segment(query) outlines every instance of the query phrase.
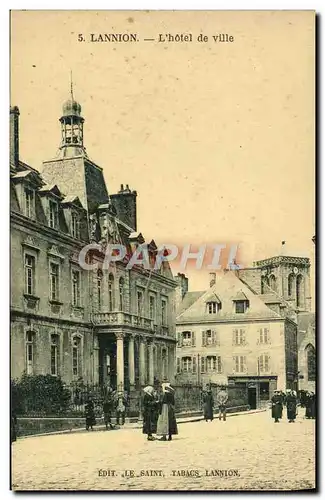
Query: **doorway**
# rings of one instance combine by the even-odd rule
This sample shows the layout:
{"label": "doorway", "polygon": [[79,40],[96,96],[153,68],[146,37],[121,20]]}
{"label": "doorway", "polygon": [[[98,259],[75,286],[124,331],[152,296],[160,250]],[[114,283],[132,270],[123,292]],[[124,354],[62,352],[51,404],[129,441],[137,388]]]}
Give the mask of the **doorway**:
{"label": "doorway", "polygon": [[256,387],[252,387],[254,388],[248,388],[248,404],[250,407],[250,409],[256,409]]}

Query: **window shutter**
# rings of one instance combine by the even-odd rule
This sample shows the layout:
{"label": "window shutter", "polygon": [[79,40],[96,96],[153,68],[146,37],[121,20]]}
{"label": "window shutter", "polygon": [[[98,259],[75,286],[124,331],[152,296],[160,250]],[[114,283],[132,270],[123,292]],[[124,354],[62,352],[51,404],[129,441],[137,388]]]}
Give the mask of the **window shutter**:
{"label": "window shutter", "polygon": [[246,356],[243,356],[243,369],[245,373],[247,371],[246,362]]}
{"label": "window shutter", "polygon": [[240,330],[241,338],[241,344],[246,344],[246,334],[244,329],[242,329]]}
{"label": "window shutter", "polygon": [[236,356],[233,357],[234,371],[237,372],[238,372],[238,357]]}
{"label": "window shutter", "polygon": [[212,359],[213,365],[213,371],[216,371],[217,369],[217,357],[215,356],[214,355]]}
{"label": "window shutter", "polygon": [[233,339],[232,344],[235,345],[236,343],[236,335],[237,331],[235,328],[233,331]]}
{"label": "window shutter", "polygon": [[197,359],[195,355],[194,357],[193,355],[192,360],[193,373],[196,373],[197,371]]}
{"label": "window shutter", "polygon": [[205,346],[206,344],[206,332],[204,331],[202,331],[202,346]]}
{"label": "window shutter", "polygon": [[181,360],[178,356],[177,358],[177,373],[180,373],[181,371]]}
{"label": "window shutter", "polygon": [[195,332],[191,332],[192,346],[195,346]]}
{"label": "window shutter", "polygon": [[265,331],[266,342],[269,343],[270,343],[270,339],[269,328],[266,328]]}
{"label": "window shutter", "polygon": [[262,341],[263,337],[263,329],[261,328],[259,329],[258,330],[258,335],[257,344],[258,344],[262,343],[263,339]]}
{"label": "window shutter", "polygon": [[205,371],[205,357],[201,357],[201,373],[204,373]]}
{"label": "window shutter", "polygon": [[217,369],[218,373],[221,373],[222,371],[222,367],[221,356],[218,356],[217,359]]}
{"label": "window shutter", "polygon": [[181,333],[179,332],[177,332],[177,346],[180,347],[182,346],[181,339]]}
{"label": "window shutter", "polygon": [[268,355],[266,355],[265,360],[265,372],[269,372],[270,368],[270,356]]}
{"label": "window shutter", "polygon": [[216,331],[214,330],[212,330],[212,345],[215,346],[216,344]]}

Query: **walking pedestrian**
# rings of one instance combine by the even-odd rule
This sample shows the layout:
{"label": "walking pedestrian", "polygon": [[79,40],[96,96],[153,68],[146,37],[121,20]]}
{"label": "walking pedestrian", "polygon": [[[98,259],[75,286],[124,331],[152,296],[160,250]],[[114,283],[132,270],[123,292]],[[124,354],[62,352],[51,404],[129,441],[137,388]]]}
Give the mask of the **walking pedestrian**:
{"label": "walking pedestrian", "polygon": [[112,413],[114,404],[113,399],[113,393],[112,388],[108,387],[105,394],[104,399],[103,405],[104,421],[106,428],[107,431],[108,429],[108,424],[112,430],[114,427],[111,421]]}
{"label": "walking pedestrian", "polygon": [[85,406],[86,429],[88,431],[90,427],[92,431],[93,430],[93,426],[96,425],[95,413],[94,408],[94,404],[91,397],[89,397],[87,402]]}
{"label": "walking pedestrian", "polygon": [[283,404],[283,399],[281,391],[276,390],[271,400],[272,406],[272,418],[274,418],[274,423],[279,423],[279,419],[282,418]]}
{"label": "walking pedestrian", "polygon": [[168,435],[168,441],[172,441],[172,435],[177,435],[178,431],[174,408],[175,406],[174,390],[171,386],[169,382],[162,383],[162,394],[160,404],[160,413],[158,418],[157,427],[157,435],[162,435],[161,441],[166,441]]}
{"label": "walking pedestrian", "polygon": [[228,399],[228,394],[226,388],[226,386],[221,386],[220,390],[217,394],[217,401],[219,409],[219,420],[221,421],[222,417],[224,422],[225,420],[226,422],[226,407]]}
{"label": "walking pedestrian", "polygon": [[150,441],[156,440],[153,436],[157,429],[158,409],[159,401],[157,398],[154,388],[148,384],[143,390],[144,394],[142,403],[143,413],[143,428],[142,430],[143,434],[147,434],[147,440]]}
{"label": "walking pedestrian", "polygon": [[291,390],[287,390],[286,400],[287,412],[287,416],[289,423],[294,423],[296,418],[297,410],[297,400],[295,391]]}
{"label": "walking pedestrian", "polygon": [[212,421],[213,419],[213,413],[214,401],[212,391],[209,385],[207,383],[205,392],[203,394],[203,398],[202,396],[203,402],[203,412],[205,421],[208,422],[208,420]]}

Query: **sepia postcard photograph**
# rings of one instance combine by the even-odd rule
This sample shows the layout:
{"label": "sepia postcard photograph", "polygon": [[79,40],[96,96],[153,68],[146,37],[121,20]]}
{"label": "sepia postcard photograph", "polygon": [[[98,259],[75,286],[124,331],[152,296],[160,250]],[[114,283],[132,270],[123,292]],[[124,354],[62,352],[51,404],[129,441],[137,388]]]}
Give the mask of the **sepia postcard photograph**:
{"label": "sepia postcard photograph", "polygon": [[317,343],[316,338],[316,187],[315,130],[316,12],[311,10],[180,10],[11,10],[10,15],[10,319],[10,486],[13,491],[203,492],[207,491],[316,492]]}

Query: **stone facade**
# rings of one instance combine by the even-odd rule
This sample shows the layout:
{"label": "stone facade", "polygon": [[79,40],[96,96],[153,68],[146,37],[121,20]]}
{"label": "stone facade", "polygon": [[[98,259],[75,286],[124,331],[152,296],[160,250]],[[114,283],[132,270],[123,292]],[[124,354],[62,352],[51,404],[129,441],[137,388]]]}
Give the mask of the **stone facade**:
{"label": "stone facade", "polygon": [[[128,269],[128,263],[136,247],[145,241],[141,233],[136,233],[136,191],[119,192],[112,202],[104,181],[102,169],[90,159],[83,143],[83,120],[80,106],[72,96],[64,105],[61,119],[62,140],[57,158],[44,162],[42,174],[19,159],[19,111],[17,107],[11,109],[11,165],[11,334],[12,378],[19,378],[23,373],[59,376],[67,383],[79,380],[90,383],[110,384],[114,387],[131,387],[169,378],[172,382],[174,375],[175,343],[175,282],[167,262],[158,270],[146,269],[140,263]],[[105,252],[110,244],[122,244],[127,250],[124,259],[105,266]],[[96,245],[96,250],[86,253],[86,263],[93,266],[87,270],[80,262],[80,251],[90,244]],[[153,239],[148,246],[152,264],[158,251]],[[123,202],[118,201],[124,195]]]}
{"label": "stone facade", "polygon": [[316,366],[316,319],[314,313],[303,313],[298,315],[298,348],[299,390],[306,390],[316,392],[316,377],[317,373]]}
{"label": "stone facade", "polygon": [[267,401],[275,389],[297,388],[297,332],[296,325],[293,321],[278,314],[265,305],[262,299],[240,280],[234,271],[217,272],[215,281],[210,279],[210,288],[202,292],[188,292],[183,295],[183,300],[178,310],[176,322],[177,340],[177,380],[185,382],[227,384],[232,383],[243,384],[248,387],[251,407],[256,405],[258,399]]}

